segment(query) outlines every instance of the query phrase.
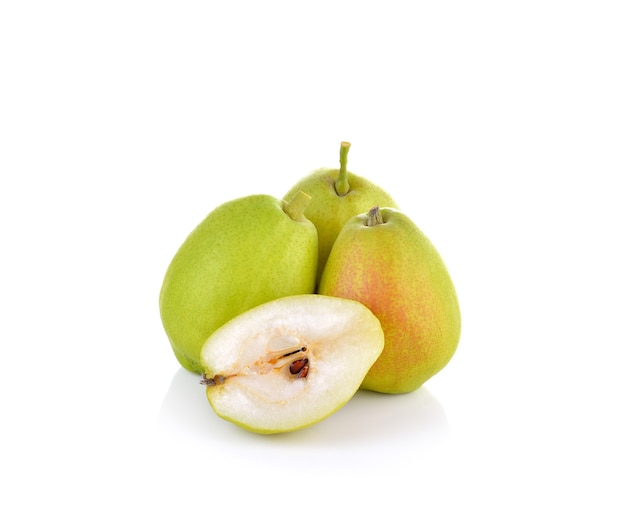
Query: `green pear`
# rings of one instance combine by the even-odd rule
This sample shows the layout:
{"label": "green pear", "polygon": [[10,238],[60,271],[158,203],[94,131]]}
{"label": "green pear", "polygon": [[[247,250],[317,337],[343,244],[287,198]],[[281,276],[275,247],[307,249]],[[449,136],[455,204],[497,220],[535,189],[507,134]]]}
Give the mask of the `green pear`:
{"label": "green pear", "polygon": [[164,277],[159,300],[161,318],[175,355],[182,366],[192,372],[203,373],[200,357],[201,347],[215,330],[237,315],[260,304],[288,295],[313,293],[315,289],[318,241],[315,226],[302,215],[311,198],[300,191],[286,203],[268,195],[252,195],[230,201],[214,209],[190,234],[175,254]]}
{"label": "green pear", "polygon": [[361,388],[386,393],[405,393],[415,390],[446,366],[456,351],[460,339],[461,317],[456,291],[448,271],[439,253],[430,241],[407,215],[396,209],[375,207],[368,212],[352,218],[344,227],[336,240],[324,269],[318,293],[356,300],[368,307],[380,320],[385,336],[385,344],[383,352],[365,377]]}
{"label": "green pear", "polygon": [[312,201],[307,207],[304,214],[317,227],[319,242],[318,269],[317,282],[321,278],[321,274],[335,239],[346,222],[352,217],[367,211],[375,205],[390,207],[398,207],[391,196],[380,187],[367,179],[347,171],[347,158],[351,143],[342,141],[340,148],[340,169],[322,168],[315,170],[296,183],[286,195],[287,200],[300,190],[312,196]]}
{"label": "green pear", "polygon": [[201,382],[206,386],[206,395],[214,411],[222,418],[254,432],[266,434],[294,431],[314,424],[329,416],[346,404],[359,388],[367,372],[383,350],[384,338],[379,320],[364,305],[351,300],[311,294],[285,297],[260,305],[232,319],[211,335],[201,351],[202,362],[206,369]]}

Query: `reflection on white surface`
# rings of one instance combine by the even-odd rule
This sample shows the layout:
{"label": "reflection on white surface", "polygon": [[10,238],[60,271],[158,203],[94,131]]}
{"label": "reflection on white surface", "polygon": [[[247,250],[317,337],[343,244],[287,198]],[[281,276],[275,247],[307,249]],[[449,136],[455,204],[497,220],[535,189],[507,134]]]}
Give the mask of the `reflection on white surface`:
{"label": "reflection on white surface", "polygon": [[425,386],[412,393],[401,395],[387,395],[361,390],[343,407],[326,419],[310,427],[295,432],[273,435],[261,435],[247,431],[216,416],[206,398],[204,389],[199,383],[200,377],[180,368],[174,375],[159,414],[159,430],[173,441],[190,442],[203,449],[218,448],[224,457],[224,450],[232,449],[234,455],[244,458],[271,456],[275,463],[283,457],[286,463],[292,463],[293,452],[300,450],[315,453],[315,460],[308,459],[307,463],[317,466],[322,466],[336,457],[339,451],[344,461],[353,464],[367,459],[363,454],[375,443],[390,445],[389,453],[398,456],[402,449],[398,449],[398,444],[406,444],[410,451],[416,452],[436,445],[448,438],[449,426],[444,408]]}

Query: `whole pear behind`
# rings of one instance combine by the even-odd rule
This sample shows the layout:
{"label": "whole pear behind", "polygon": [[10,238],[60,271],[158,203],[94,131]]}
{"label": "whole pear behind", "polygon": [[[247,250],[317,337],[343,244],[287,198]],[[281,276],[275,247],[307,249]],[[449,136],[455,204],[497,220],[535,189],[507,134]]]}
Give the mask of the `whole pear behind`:
{"label": "whole pear behind", "polygon": [[284,296],[313,293],[315,287],[317,256],[317,233],[313,224],[302,216],[302,210],[311,198],[301,193],[286,203],[268,195],[252,195],[230,201],[214,209],[189,235],[176,253],[165,274],[159,298],[161,319],[176,357],[182,366],[192,372],[203,373],[200,357],[201,347],[215,330],[232,318],[258,305]]}
{"label": "whole pear behind", "polygon": [[290,200],[298,191],[303,191],[312,197],[311,203],[306,207],[304,215],[317,227],[319,242],[318,271],[318,282],[336,238],[345,224],[350,218],[367,211],[374,205],[378,205],[382,207],[398,207],[392,197],[382,188],[366,178],[347,171],[347,156],[351,145],[347,142],[342,142],[340,148],[340,168],[320,168],[313,171],[301,179],[288,191],[285,198]]}
{"label": "whole pear behind", "polygon": [[446,366],[454,354],[460,339],[461,319],[456,291],[445,264],[435,247],[406,214],[391,208],[375,209],[378,213],[378,223],[371,221],[374,210],[354,217],[346,224],[335,241],[321,278],[319,293],[356,300],[368,307],[380,320],[385,336],[384,351],[365,377],[361,388],[387,393],[403,393],[413,391]]}

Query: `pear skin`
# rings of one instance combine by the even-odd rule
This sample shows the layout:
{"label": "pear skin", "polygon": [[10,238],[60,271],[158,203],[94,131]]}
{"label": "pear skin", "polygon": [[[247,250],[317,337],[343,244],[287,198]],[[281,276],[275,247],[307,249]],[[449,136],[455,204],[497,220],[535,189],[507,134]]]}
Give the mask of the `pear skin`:
{"label": "pear skin", "polygon": [[298,193],[287,203],[268,195],[252,195],[227,202],[213,210],[191,233],[177,251],[168,268],[163,281],[159,301],[161,319],[175,355],[180,364],[190,372],[203,373],[200,353],[202,346],[215,330],[236,316],[260,304],[286,296],[313,293],[315,288],[317,260],[317,232],[313,224],[303,216],[303,211],[310,199],[305,193]]}
{"label": "pear skin", "polygon": [[318,282],[331,249],[337,236],[346,222],[352,217],[365,212],[375,205],[397,208],[396,203],[389,194],[380,187],[367,179],[347,171],[347,156],[351,145],[347,142],[342,142],[340,148],[340,169],[322,168],[315,170],[296,183],[286,195],[285,199],[291,199],[299,190],[311,195],[312,200],[305,210],[305,215],[317,228],[319,241],[318,270]]}
{"label": "pear skin", "polygon": [[375,207],[370,211],[352,218],[343,228],[335,242],[322,275],[318,291],[322,294],[356,300],[368,307],[380,320],[385,336],[385,345],[381,355],[368,372],[361,388],[386,393],[404,393],[414,391],[447,365],[457,349],[461,331],[461,315],[455,288],[443,260],[431,242],[407,215],[396,209]]}

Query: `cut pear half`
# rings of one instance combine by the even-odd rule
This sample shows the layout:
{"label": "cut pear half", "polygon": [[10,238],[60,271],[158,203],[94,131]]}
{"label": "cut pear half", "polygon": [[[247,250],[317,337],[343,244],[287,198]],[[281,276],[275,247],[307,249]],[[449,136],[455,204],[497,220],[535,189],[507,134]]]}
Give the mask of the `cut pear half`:
{"label": "cut pear half", "polygon": [[217,415],[246,429],[264,434],[292,431],[313,425],[341,408],[357,391],[369,369],[380,355],[384,345],[384,336],[379,320],[367,307],[356,301],[328,296],[310,294],[285,297],[258,306],[234,318],[213,333],[201,350],[201,358],[206,370],[202,382],[206,387],[207,398]]}

